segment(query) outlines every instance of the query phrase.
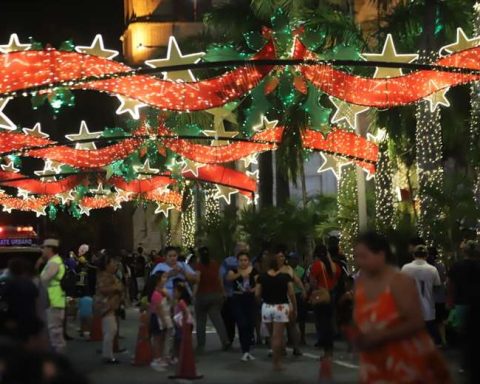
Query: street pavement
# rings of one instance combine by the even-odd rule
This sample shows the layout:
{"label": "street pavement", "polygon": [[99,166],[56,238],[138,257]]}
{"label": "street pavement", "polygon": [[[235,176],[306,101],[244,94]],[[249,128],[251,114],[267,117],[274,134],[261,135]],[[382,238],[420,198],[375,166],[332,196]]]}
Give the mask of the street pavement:
{"label": "street pavement", "polygon": [[[303,357],[293,357],[290,350],[284,362],[285,369],[282,373],[273,372],[271,366],[271,360],[268,356],[268,349],[264,347],[256,347],[251,353],[256,357],[256,361],[244,362],[240,361],[241,355],[237,340],[232,350],[225,352],[221,351],[219,342],[214,330],[209,327],[207,331],[207,345],[203,354],[196,356],[197,370],[204,377],[198,383],[224,384],[228,383],[249,384],[284,384],[288,383],[301,384],[308,384],[317,383],[318,377],[320,351],[312,347],[303,347]],[[138,329],[138,309],[128,309],[126,321],[121,321],[120,330],[121,337],[120,347],[128,349],[116,357],[122,362],[119,366],[102,365],[99,351],[102,343],[84,341],[78,337],[68,343],[67,354],[78,371],[87,375],[92,384],[129,384],[140,383],[144,384],[175,383],[167,377],[173,373],[173,369],[162,373],[157,372],[149,367],[136,367],[131,365]],[[346,351],[346,344],[337,342],[335,346],[334,379],[335,384],[356,383],[358,375],[358,361],[354,356]],[[453,352],[447,356],[453,372],[458,372],[457,354]],[[69,332],[72,336],[76,335],[77,324],[70,322],[69,327]],[[310,346],[314,343],[312,334],[308,341]]]}

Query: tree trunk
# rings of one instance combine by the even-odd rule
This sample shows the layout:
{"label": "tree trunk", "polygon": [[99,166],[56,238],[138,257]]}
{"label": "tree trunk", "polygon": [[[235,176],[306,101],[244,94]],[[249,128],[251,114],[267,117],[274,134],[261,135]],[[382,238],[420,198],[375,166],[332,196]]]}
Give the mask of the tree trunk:
{"label": "tree trunk", "polygon": [[259,191],[260,207],[269,207],[273,205],[273,179],[272,152],[268,151],[260,154],[259,157]]}
{"label": "tree trunk", "polygon": [[280,207],[285,205],[288,201],[290,197],[289,185],[289,181],[285,171],[281,166],[279,161],[275,161],[276,170],[275,174],[276,178],[276,205]]}

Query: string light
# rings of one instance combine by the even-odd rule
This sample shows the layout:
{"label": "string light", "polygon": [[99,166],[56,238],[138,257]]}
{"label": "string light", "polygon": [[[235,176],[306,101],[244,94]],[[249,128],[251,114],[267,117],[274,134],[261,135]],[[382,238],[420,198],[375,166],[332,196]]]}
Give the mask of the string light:
{"label": "string light", "polygon": [[388,145],[388,134],[382,133],[383,138],[379,143],[379,156],[375,179],[375,223],[376,229],[380,232],[385,233],[391,229],[395,229],[395,222],[394,215],[395,211],[393,187],[392,180],[393,172],[390,160]]}
{"label": "string light", "polygon": [[[478,208],[480,205],[480,164],[477,158],[474,154],[478,151],[478,146],[480,138],[480,82],[475,82],[471,84],[470,91],[470,101],[471,105],[470,118],[470,153],[471,162],[474,172],[473,195],[474,200]],[[473,19],[473,31],[476,36],[480,35],[480,3],[476,2],[474,6]],[[470,41],[474,40],[474,45],[478,45],[480,37],[465,40]],[[461,32],[457,30],[457,42],[460,41],[458,34]],[[465,36],[462,30],[461,34]]]}
{"label": "string light", "polygon": [[196,223],[196,212],[195,195],[194,191],[190,191],[187,196],[185,196],[186,201],[187,201],[185,210],[182,213],[181,219],[182,229],[182,245],[187,248],[194,247],[195,245]]}
{"label": "string light", "polygon": [[358,194],[357,185],[357,173],[355,165],[348,165],[342,169],[341,177],[338,182],[338,195],[337,199],[338,209],[338,218],[340,230],[340,247],[350,263],[353,261],[353,248],[355,239],[358,235],[359,231],[358,204],[357,198]]}

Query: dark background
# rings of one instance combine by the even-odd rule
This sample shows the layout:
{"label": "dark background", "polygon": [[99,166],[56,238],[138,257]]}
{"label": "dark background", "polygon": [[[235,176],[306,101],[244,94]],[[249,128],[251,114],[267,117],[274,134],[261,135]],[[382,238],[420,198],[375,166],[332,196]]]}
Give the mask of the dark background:
{"label": "dark background", "polygon": [[[44,45],[49,44],[54,47],[59,47],[62,42],[72,39],[76,45],[90,45],[96,33],[102,34],[106,48],[118,50],[120,54],[114,60],[122,60],[121,54],[122,48],[120,38],[124,30],[123,0],[0,0],[0,44],[7,44],[11,33],[17,33],[21,43],[27,43],[30,37]],[[132,206],[114,213],[112,209],[92,211],[90,217],[83,217],[79,220],[59,210],[57,220],[51,221],[45,217],[36,218],[35,214],[12,211],[12,214],[0,213],[0,225],[34,225],[41,236],[56,235],[60,237],[64,250],[77,249],[80,244],[86,242],[96,248],[118,248],[131,246],[131,222]],[[75,107],[64,107],[56,116],[48,104],[36,110],[32,109],[30,97],[21,97],[10,101],[4,111],[14,123],[23,127],[31,127],[37,122],[41,122],[43,131],[48,132],[53,140],[64,139],[65,134],[78,132],[81,120],[86,121],[90,131],[100,131],[107,127],[120,126],[125,124],[125,118],[118,118],[114,112],[120,103],[115,97],[95,92],[75,91]],[[43,168],[43,160],[24,159],[27,172]]]}

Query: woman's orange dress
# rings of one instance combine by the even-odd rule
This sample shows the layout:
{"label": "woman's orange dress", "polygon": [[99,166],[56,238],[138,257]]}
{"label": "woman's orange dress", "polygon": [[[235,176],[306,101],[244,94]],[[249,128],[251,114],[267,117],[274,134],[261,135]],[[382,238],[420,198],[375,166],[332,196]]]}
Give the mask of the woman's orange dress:
{"label": "woman's orange dress", "polygon": [[[360,383],[377,384],[451,384],[452,382],[449,372],[444,361],[427,332],[423,330],[410,337],[386,343],[377,348],[360,353]],[[356,286],[354,316],[355,322],[361,332],[366,333],[377,330],[393,327],[400,321],[397,307],[393,295],[388,287],[375,301],[368,300],[361,283]]]}

